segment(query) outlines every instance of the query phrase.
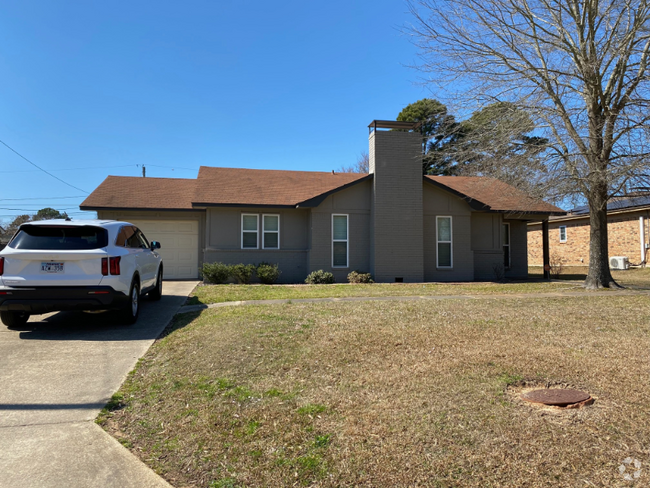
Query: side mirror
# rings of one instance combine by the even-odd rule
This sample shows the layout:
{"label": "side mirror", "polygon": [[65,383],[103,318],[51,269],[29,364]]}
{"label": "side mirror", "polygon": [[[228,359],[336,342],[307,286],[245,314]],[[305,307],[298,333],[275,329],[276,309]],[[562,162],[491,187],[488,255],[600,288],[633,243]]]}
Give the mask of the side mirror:
{"label": "side mirror", "polygon": [[152,251],[156,250],[161,248],[161,244],[157,241],[152,241],[150,245]]}

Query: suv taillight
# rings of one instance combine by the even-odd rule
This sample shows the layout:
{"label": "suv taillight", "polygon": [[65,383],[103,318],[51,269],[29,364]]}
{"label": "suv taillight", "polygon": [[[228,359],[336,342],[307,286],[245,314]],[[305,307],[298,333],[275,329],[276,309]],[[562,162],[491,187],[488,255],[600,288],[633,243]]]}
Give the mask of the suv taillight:
{"label": "suv taillight", "polygon": [[101,259],[101,272],[103,276],[107,276],[109,273],[108,258],[105,257]]}
{"label": "suv taillight", "polygon": [[120,275],[120,263],[121,257],[111,257],[109,258],[110,266],[110,274],[113,275]]}
{"label": "suv taillight", "polygon": [[3,275],[4,271],[4,257],[0,257],[0,276]]}

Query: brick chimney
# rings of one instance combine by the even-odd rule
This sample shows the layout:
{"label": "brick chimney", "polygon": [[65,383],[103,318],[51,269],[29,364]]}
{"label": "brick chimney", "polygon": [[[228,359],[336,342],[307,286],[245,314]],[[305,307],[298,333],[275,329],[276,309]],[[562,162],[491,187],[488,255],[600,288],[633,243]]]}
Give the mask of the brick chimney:
{"label": "brick chimney", "polygon": [[422,137],[415,122],[382,121],[376,120],[370,124],[369,147],[369,159],[370,173],[374,174],[371,198],[370,270],[378,282],[422,282],[424,278],[423,223],[423,204]]}

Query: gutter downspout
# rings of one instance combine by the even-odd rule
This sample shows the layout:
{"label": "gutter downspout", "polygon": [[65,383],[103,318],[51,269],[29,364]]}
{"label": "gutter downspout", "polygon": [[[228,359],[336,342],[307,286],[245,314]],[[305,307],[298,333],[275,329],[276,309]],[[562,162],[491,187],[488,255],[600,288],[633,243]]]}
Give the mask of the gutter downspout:
{"label": "gutter downspout", "polygon": [[542,220],[542,236],[543,258],[543,276],[545,280],[549,280],[551,267],[550,267],[549,234],[549,220]]}
{"label": "gutter downspout", "polygon": [[639,220],[639,227],[640,235],[639,233],[640,241],[641,264],[641,266],[645,266],[646,256],[645,232],[644,217],[640,215]]}

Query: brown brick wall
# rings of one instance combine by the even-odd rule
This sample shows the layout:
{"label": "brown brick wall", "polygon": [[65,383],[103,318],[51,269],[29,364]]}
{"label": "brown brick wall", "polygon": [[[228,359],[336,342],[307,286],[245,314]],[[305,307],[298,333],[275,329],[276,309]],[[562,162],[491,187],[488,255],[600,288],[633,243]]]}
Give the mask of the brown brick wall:
{"label": "brown brick wall", "polygon": [[[549,245],[551,258],[557,256],[562,259],[564,264],[570,266],[589,265],[589,219],[580,219],[549,223]],[[608,219],[609,256],[627,256],[632,264],[641,262],[639,216],[644,216],[645,232],[645,241],[649,243],[649,223],[650,213],[644,210],[610,215]],[[528,225],[528,262],[530,266],[542,265],[542,239],[541,224]],[[560,225],[566,225],[566,242],[560,242],[559,229]]]}

